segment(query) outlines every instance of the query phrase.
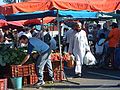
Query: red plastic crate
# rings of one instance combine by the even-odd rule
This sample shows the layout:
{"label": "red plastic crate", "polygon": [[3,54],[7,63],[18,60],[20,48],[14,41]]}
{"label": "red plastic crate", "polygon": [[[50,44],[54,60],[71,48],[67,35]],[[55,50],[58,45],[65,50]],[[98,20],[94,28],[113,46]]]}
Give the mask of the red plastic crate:
{"label": "red plastic crate", "polygon": [[16,65],[11,65],[11,69],[12,73],[11,71],[11,76],[14,77],[24,76],[28,76],[29,74],[29,66],[27,65],[20,66]]}
{"label": "red plastic crate", "polygon": [[36,72],[35,64],[29,64],[29,75],[33,75],[37,73]]}
{"label": "red plastic crate", "polygon": [[29,80],[28,77],[30,76],[25,76],[23,77],[22,78],[22,82],[23,86],[25,86],[29,84]]}
{"label": "red plastic crate", "polygon": [[27,65],[21,65],[23,66],[15,65],[11,65],[11,75],[9,76],[13,77],[17,77],[22,76],[23,77],[24,76],[28,76],[34,74],[35,74],[35,65],[33,64],[29,64]]}
{"label": "red plastic crate", "polygon": [[56,81],[60,81],[64,79],[65,77],[64,76],[64,72],[59,70],[58,71],[54,71],[54,80]]}
{"label": "red plastic crate", "polygon": [[38,81],[38,78],[36,74],[33,75],[28,76],[24,76],[23,78],[23,82],[22,80],[23,83],[23,86],[29,85],[33,85],[34,84]]}
{"label": "red plastic crate", "polygon": [[[60,64],[61,62],[59,61],[53,61],[52,63],[53,71],[57,71],[61,70]],[[64,66],[64,62],[62,62],[62,70],[63,70]]]}
{"label": "red plastic crate", "polygon": [[38,78],[36,74],[32,75],[30,75],[30,85],[31,85],[35,84],[38,80]]}
{"label": "red plastic crate", "polygon": [[7,79],[0,79],[0,90],[8,90],[7,85]]}

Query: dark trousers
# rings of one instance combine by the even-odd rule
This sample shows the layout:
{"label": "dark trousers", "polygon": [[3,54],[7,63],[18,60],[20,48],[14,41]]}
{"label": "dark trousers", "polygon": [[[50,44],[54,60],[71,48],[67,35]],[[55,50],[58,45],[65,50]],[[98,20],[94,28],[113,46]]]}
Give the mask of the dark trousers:
{"label": "dark trousers", "polygon": [[115,52],[115,48],[113,47],[109,47],[107,50],[107,52],[105,56],[105,65],[108,66],[111,64],[113,67],[114,65],[114,60]]}

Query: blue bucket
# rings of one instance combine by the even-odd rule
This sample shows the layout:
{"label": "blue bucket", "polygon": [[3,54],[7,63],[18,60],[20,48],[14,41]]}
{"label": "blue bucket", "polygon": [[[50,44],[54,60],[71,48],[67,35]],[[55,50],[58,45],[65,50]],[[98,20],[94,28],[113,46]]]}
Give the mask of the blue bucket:
{"label": "blue bucket", "polygon": [[11,79],[14,89],[18,90],[22,89],[22,77],[15,77],[11,78]]}

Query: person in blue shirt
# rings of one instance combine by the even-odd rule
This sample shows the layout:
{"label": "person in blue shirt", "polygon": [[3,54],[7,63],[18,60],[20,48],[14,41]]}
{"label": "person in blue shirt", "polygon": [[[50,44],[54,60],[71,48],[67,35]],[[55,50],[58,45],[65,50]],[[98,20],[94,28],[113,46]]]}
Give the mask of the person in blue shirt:
{"label": "person in blue shirt", "polygon": [[45,83],[43,79],[43,72],[45,65],[47,66],[49,73],[49,77],[50,75],[51,80],[54,80],[53,76],[53,72],[52,67],[51,60],[48,58],[51,52],[50,48],[46,43],[41,40],[34,37],[28,39],[28,37],[24,35],[22,35],[19,39],[20,43],[27,44],[28,44],[28,53],[24,59],[21,64],[22,66],[27,60],[28,62],[28,60],[30,57],[33,50],[37,51],[39,54],[39,56],[36,62],[36,69],[38,77],[38,82],[35,84],[39,86],[46,84]]}

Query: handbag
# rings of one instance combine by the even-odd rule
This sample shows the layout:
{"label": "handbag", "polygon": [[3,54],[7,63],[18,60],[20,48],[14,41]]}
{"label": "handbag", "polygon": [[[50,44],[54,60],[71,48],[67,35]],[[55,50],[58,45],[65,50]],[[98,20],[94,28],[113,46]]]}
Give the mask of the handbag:
{"label": "handbag", "polygon": [[88,65],[95,65],[97,63],[96,59],[92,53],[93,52],[90,51],[86,52],[86,53],[83,59],[83,64]]}

